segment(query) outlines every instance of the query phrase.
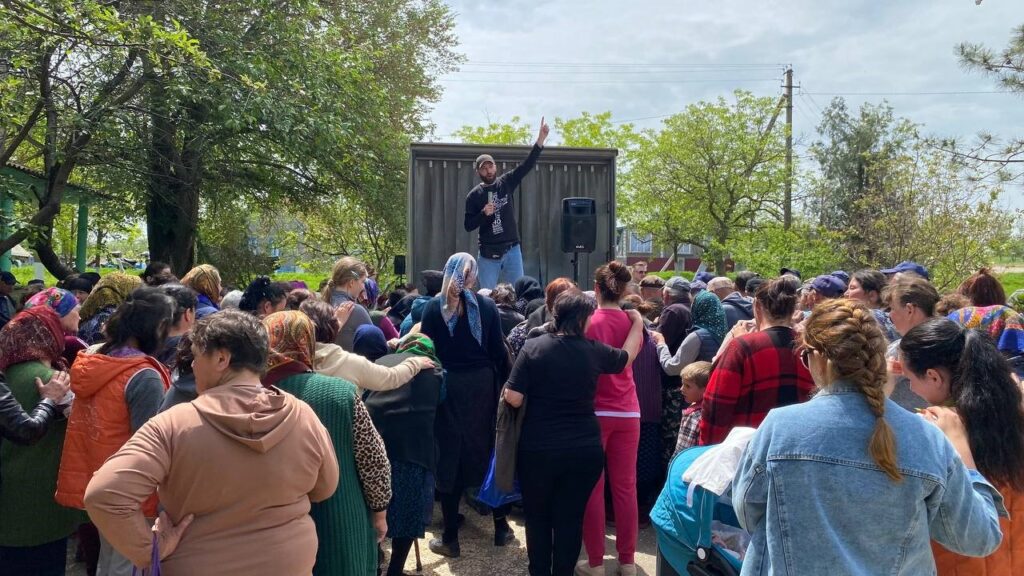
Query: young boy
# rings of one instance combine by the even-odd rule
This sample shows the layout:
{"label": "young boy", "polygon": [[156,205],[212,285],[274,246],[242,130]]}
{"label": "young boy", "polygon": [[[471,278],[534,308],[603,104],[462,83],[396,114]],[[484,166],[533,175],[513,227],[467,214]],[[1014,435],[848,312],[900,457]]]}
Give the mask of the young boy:
{"label": "young boy", "polygon": [[710,377],[712,366],[711,362],[695,362],[686,366],[681,372],[682,386],[681,391],[686,402],[691,403],[683,412],[673,457],[681,451],[697,444],[698,440],[703,396]]}

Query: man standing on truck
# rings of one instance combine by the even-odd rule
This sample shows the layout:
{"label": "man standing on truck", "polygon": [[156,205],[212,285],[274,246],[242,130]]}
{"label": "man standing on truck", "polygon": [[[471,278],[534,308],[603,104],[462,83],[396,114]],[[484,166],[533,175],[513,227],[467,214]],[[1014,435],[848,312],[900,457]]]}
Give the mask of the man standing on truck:
{"label": "man standing on truck", "polygon": [[549,132],[549,127],[542,118],[539,134],[527,159],[514,169],[497,177],[495,161],[491,155],[483,154],[476,159],[474,166],[481,180],[466,196],[464,227],[468,231],[479,229],[478,275],[480,288],[494,289],[500,278],[506,282],[512,283],[524,274],[522,254],[515,216],[513,194],[523,178],[531,171],[540,155]]}

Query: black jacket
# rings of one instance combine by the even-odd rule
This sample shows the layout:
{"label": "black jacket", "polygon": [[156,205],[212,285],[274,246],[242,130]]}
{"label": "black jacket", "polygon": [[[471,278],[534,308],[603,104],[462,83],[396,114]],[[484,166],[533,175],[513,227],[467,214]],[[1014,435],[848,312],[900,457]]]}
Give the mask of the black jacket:
{"label": "black jacket", "polygon": [[55,406],[49,402],[41,401],[30,412],[26,413],[4,381],[0,378],[0,438],[8,439],[20,445],[30,445],[41,439],[47,432],[51,421],[55,420],[59,414]]}
{"label": "black jacket", "polygon": [[[479,244],[494,246],[512,245],[519,242],[515,213],[513,193],[523,179],[534,167],[540,155],[542,148],[535,144],[525,161],[514,169],[498,176],[491,185],[478,184],[467,194],[465,204],[464,228],[468,233],[479,228]],[[484,215],[482,211],[487,202],[494,203],[498,210],[490,216]]]}

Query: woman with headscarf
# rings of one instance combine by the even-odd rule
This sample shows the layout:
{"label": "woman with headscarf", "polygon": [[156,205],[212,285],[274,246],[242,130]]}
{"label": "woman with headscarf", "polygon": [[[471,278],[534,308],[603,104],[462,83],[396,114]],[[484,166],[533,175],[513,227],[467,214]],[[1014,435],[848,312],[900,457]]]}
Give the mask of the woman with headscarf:
{"label": "woman with headscarf", "polygon": [[[412,334],[402,340],[395,353],[380,357],[376,362],[385,367],[394,367],[412,357],[428,358],[434,363],[435,369],[422,371],[407,385],[390,391],[368,392],[364,399],[365,405],[386,446],[391,469],[392,499],[387,512],[388,537],[392,539],[391,554],[386,576],[402,576],[406,559],[414,541],[424,536],[424,527],[429,524],[433,508],[435,458],[434,425],[437,408],[443,399],[444,374],[435,352],[433,342],[423,334]],[[357,332],[356,341],[361,340]]]}
{"label": "woman with headscarf", "polygon": [[[494,303],[488,298],[478,298],[473,292],[478,272],[476,260],[467,253],[455,253],[446,262],[441,292],[424,308],[421,331],[434,342],[438,357],[446,369],[447,398],[438,411],[436,428],[439,457],[436,482],[441,499],[444,527],[442,538],[430,541],[430,549],[441,556],[459,557],[459,505],[464,489],[482,485],[488,468],[493,445],[499,392],[510,371],[510,361],[501,330],[500,316]],[[503,546],[515,538],[503,512],[497,509],[494,514],[495,545]]]}
{"label": "woman with headscarf", "polygon": [[26,302],[25,308],[28,309],[39,306],[46,306],[51,308],[58,314],[64,334],[64,347],[63,358],[67,366],[71,366],[80,351],[87,347],[86,343],[78,337],[80,325],[80,306],[74,294],[66,290],[58,288],[48,288],[36,294]]}
{"label": "woman with headscarf", "polygon": [[369,325],[365,325],[359,327],[356,331],[353,341],[353,352],[367,359],[372,362],[376,362],[380,358],[388,354],[389,350],[386,338],[383,332],[375,326]]}
{"label": "woman with headscarf", "polygon": [[950,313],[947,317],[963,327],[970,329],[978,329],[987,334],[998,349],[1009,362],[1015,373],[1019,376],[1024,376],[1024,317],[1008,306],[998,305],[963,308]]}
{"label": "woman with headscarf", "polygon": [[346,351],[335,343],[339,330],[353,305],[349,304],[336,310],[324,301],[305,301],[300,307],[300,311],[307,315],[313,323],[315,329],[316,345],[314,368],[317,373],[349,381],[363,390],[385,391],[397,388],[408,382],[421,370],[433,368],[433,364],[425,357],[411,357],[393,367],[385,367],[377,365],[356,353]]}
{"label": "woman with headscarf", "polygon": [[340,478],[337,491],[329,498],[312,506],[310,513],[316,523],[318,538],[318,552],[313,574],[319,576],[375,576],[378,564],[377,545],[387,533],[386,512],[391,497],[390,470],[384,445],[359,397],[357,389],[351,382],[314,373],[315,330],[311,320],[300,311],[284,311],[269,315],[262,321],[268,332],[271,353],[263,382],[265,386],[279,388],[294,395],[310,405],[330,434],[338,460]]}
{"label": "woman with headscarf", "polygon": [[104,328],[107,321],[117,308],[121,304],[126,300],[131,292],[143,284],[139,277],[117,272],[112,272],[102,277],[82,305],[80,312],[80,318],[81,324],[78,335],[86,343],[90,345],[105,341]]}
{"label": "woman with headscarf", "polygon": [[[16,574],[32,573],[63,574],[67,537],[87,518],[81,512],[59,506],[53,499],[67,425],[64,419],[57,420],[58,411],[68,406],[74,395],[66,394],[66,387],[60,387],[64,392],[58,400],[61,405],[50,404],[49,426],[32,446],[23,446],[10,442],[0,444],[0,568],[0,572]],[[20,409],[31,409],[43,401],[43,392],[49,392],[51,398],[61,390],[50,391],[43,388],[42,382],[47,382],[59,371],[66,369],[62,356],[64,345],[64,331],[58,314],[48,306],[36,306],[18,314],[0,330],[0,368],[5,374],[10,390]]]}
{"label": "woman with headscarf", "polygon": [[537,309],[544,306],[545,302],[545,292],[543,287],[535,278],[528,276],[523,276],[514,281],[513,288],[516,296],[515,309],[524,316],[528,316]]}
{"label": "woman with headscarf", "polygon": [[702,291],[696,298],[691,309],[694,329],[683,341],[674,355],[670,354],[663,337],[657,335],[659,359],[663,370],[671,376],[678,376],[686,365],[698,361],[711,361],[716,354],[728,330],[726,318],[721,302],[711,291]]}
{"label": "woman with headscarf", "polygon": [[222,285],[220,273],[213,265],[203,264],[193,268],[181,279],[181,283],[197,292],[198,305],[196,309],[196,320],[201,319],[220,310],[221,293]]}

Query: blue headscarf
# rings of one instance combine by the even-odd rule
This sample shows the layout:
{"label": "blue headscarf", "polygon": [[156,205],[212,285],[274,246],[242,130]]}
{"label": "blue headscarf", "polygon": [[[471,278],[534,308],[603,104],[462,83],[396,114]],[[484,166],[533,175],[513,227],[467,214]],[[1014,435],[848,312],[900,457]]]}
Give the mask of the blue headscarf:
{"label": "blue headscarf", "polygon": [[355,332],[353,339],[353,352],[374,362],[381,357],[389,353],[389,349],[383,332],[378,328],[371,324],[366,324],[358,327]]}
{"label": "blue headscarf", "polygon": [[453,335],[459,318],[458,310],[461,296],[465,303],[465,310],[470,330],[475,340],[482,345],[482,325],[480,317],[479,306],[476,296],[469,288],[475,284],[478,270],[476,261],[469,253],[455,253],[449,258],[445,266],[441,292],[437,296],[441,302],[441,313],[451,335]]}

